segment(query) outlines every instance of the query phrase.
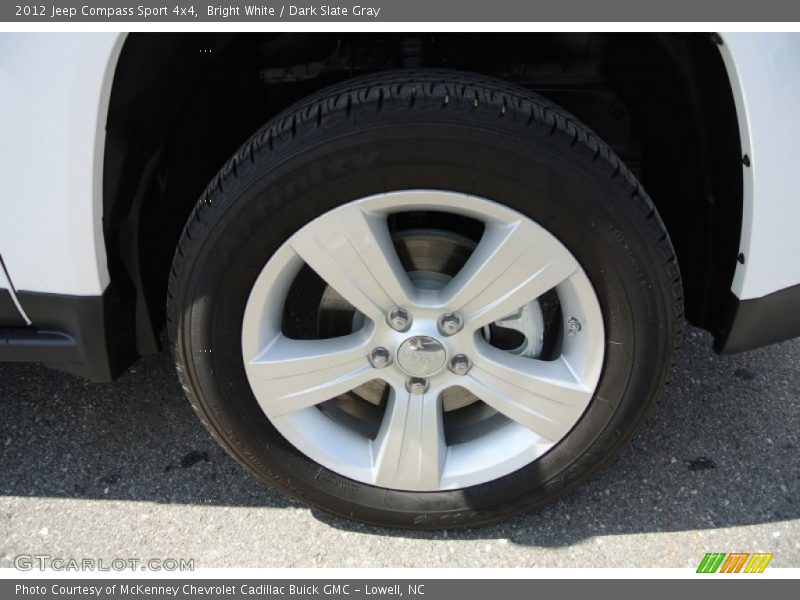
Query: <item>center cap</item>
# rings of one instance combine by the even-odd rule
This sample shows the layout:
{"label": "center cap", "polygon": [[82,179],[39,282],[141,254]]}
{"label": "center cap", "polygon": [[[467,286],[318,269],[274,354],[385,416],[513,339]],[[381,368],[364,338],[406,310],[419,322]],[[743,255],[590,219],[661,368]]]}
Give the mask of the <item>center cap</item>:
{"label": "center cap", "polygon": [[407,339],[400,345],[397,354],[397,361],[401,368],[408,374],[415,377],[428,377],[437,373],[445,366],[446,358],[446,352],[442,344],[434,338],[427,336],[415,336]]}

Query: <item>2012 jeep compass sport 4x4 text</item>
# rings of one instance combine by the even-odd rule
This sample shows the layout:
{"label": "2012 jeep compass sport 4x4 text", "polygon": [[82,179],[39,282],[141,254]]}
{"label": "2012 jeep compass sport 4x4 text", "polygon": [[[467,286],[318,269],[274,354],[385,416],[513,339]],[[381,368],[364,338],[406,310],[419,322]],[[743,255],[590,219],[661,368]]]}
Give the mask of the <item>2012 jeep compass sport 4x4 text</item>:
{"label": "2012 jeep compass sport 4x4 text", "polygon": [[143,354],[157,352],[164,329],[186,394],[208,430],[236,459],[273,486],[327,511],[369,523],[416,528],[476,525],[501,518],[558,496],[610,463],[650,416],[669,377],[685,319],[712,332],[719,353],[739,352],[800,335],[800,36],[789,34],[196,34],[103,34],[0,35],[0,257],[0,360],[41,362],[97,382],[112,381]]}

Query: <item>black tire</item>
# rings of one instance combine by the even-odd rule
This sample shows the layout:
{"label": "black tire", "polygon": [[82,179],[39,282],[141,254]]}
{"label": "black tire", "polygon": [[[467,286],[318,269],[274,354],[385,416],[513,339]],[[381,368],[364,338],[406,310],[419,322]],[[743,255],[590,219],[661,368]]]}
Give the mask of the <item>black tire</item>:
{"label": "black tire", "polygon": [[[528,91],[494,80],[458,72],[396,72],[356,79],[314,95],[267,123],[231,158],[203,193],[185,228],[174,260],[168,298],[169,332],[181,381],[192,405],[210,432],[231,455],[265,481],[302,501],[341,516],[378,525],[418,529],[472,526],[498,520],[559,496],[605,466],[632,440],[661,397],[682,333],[682,288],[672,245],[653,204],[630,171],[596,135],[557,106]],[[251,286],[266,261],[287,238],[311,219],[350,200],[386,191],[414,188],[454,190],[496,200],[531,217],[555,235],[578,259],[595,287],[606,325],[606,357],[595,397],[573,430],[546,455],[518,471],[494,481],[455,491],[425,493],[389,490],[347,479],[305,457],[277,432],[259,408],[246,379],[241,353],[241,320]]]}

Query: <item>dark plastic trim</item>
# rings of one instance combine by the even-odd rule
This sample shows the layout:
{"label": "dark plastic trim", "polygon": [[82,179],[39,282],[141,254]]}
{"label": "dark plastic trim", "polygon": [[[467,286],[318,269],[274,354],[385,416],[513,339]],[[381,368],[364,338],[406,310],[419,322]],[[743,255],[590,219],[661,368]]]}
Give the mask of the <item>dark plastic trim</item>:
{"label": "dark plastic trim", "polygon": [[6,327],[25,326],[26,322],[20,313],[9,290],[4,288],[0,290],[0,327]]}
{"label": "dark plastic trim", "polygon": [[80,353],[76,342],[73,338],[63,333],[47,331],[39,331],[31,327],[21,327],[0,329],[0,361],[9,362],[77,363],[81,361]]}
{"label": "dark plastic trim", "polygon": [[117,302],[113,293],[108,290],[101,296],[75,296],[17,291],[17,297],[23,309],[32,321],[32,326],[0,329],[0,361],[29,362],[40,362],[59,370],[83,377],[94,382],[109,382],[124,372],[137,357],[133,336],[131,307]]}
{"label": "dark plastic trim", "polygon": [[730,292],[715,338],[714,349],[721,354],[731,354],[749,350],[794,338],[800,336],[800,284],[756,299],[740,300]]}

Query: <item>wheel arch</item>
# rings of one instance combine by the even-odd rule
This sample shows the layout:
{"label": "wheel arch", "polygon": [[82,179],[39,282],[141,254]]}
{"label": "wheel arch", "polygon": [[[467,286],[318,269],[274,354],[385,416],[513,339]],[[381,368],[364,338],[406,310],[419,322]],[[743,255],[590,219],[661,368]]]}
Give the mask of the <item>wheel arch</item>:
{"label": "wheel arch", "polygon": [[[444,67],[472,70],[520,83],[561,104],[608,140],[642,181],[664,219],[675,246],[684,281],[687,315],[692,322],[718,334],[721,325],[714,317],[729,293],[738,253],[742,219],[742,171],[739,126],[730,82],[718,48],[721,38],[704,34],[467,34],[447,34],[437,44],[418,35],[382,34],[284,34],[244,35],[204,34],[132,34],[127,37],[117,65],[109,108],[104,162],[103,213],[110,276],[136,303],[134,326],[138,353],[151,353],[158,348],[158,333],[164,322],[164,302],[171,259],[184,224],[202,190],[231,154],[268,118],[301,98],[360,69]],[[493,48],[489,57],[464,49],[468,47]],[[510,65],[492,56],[512,56],[519,64]]]}

